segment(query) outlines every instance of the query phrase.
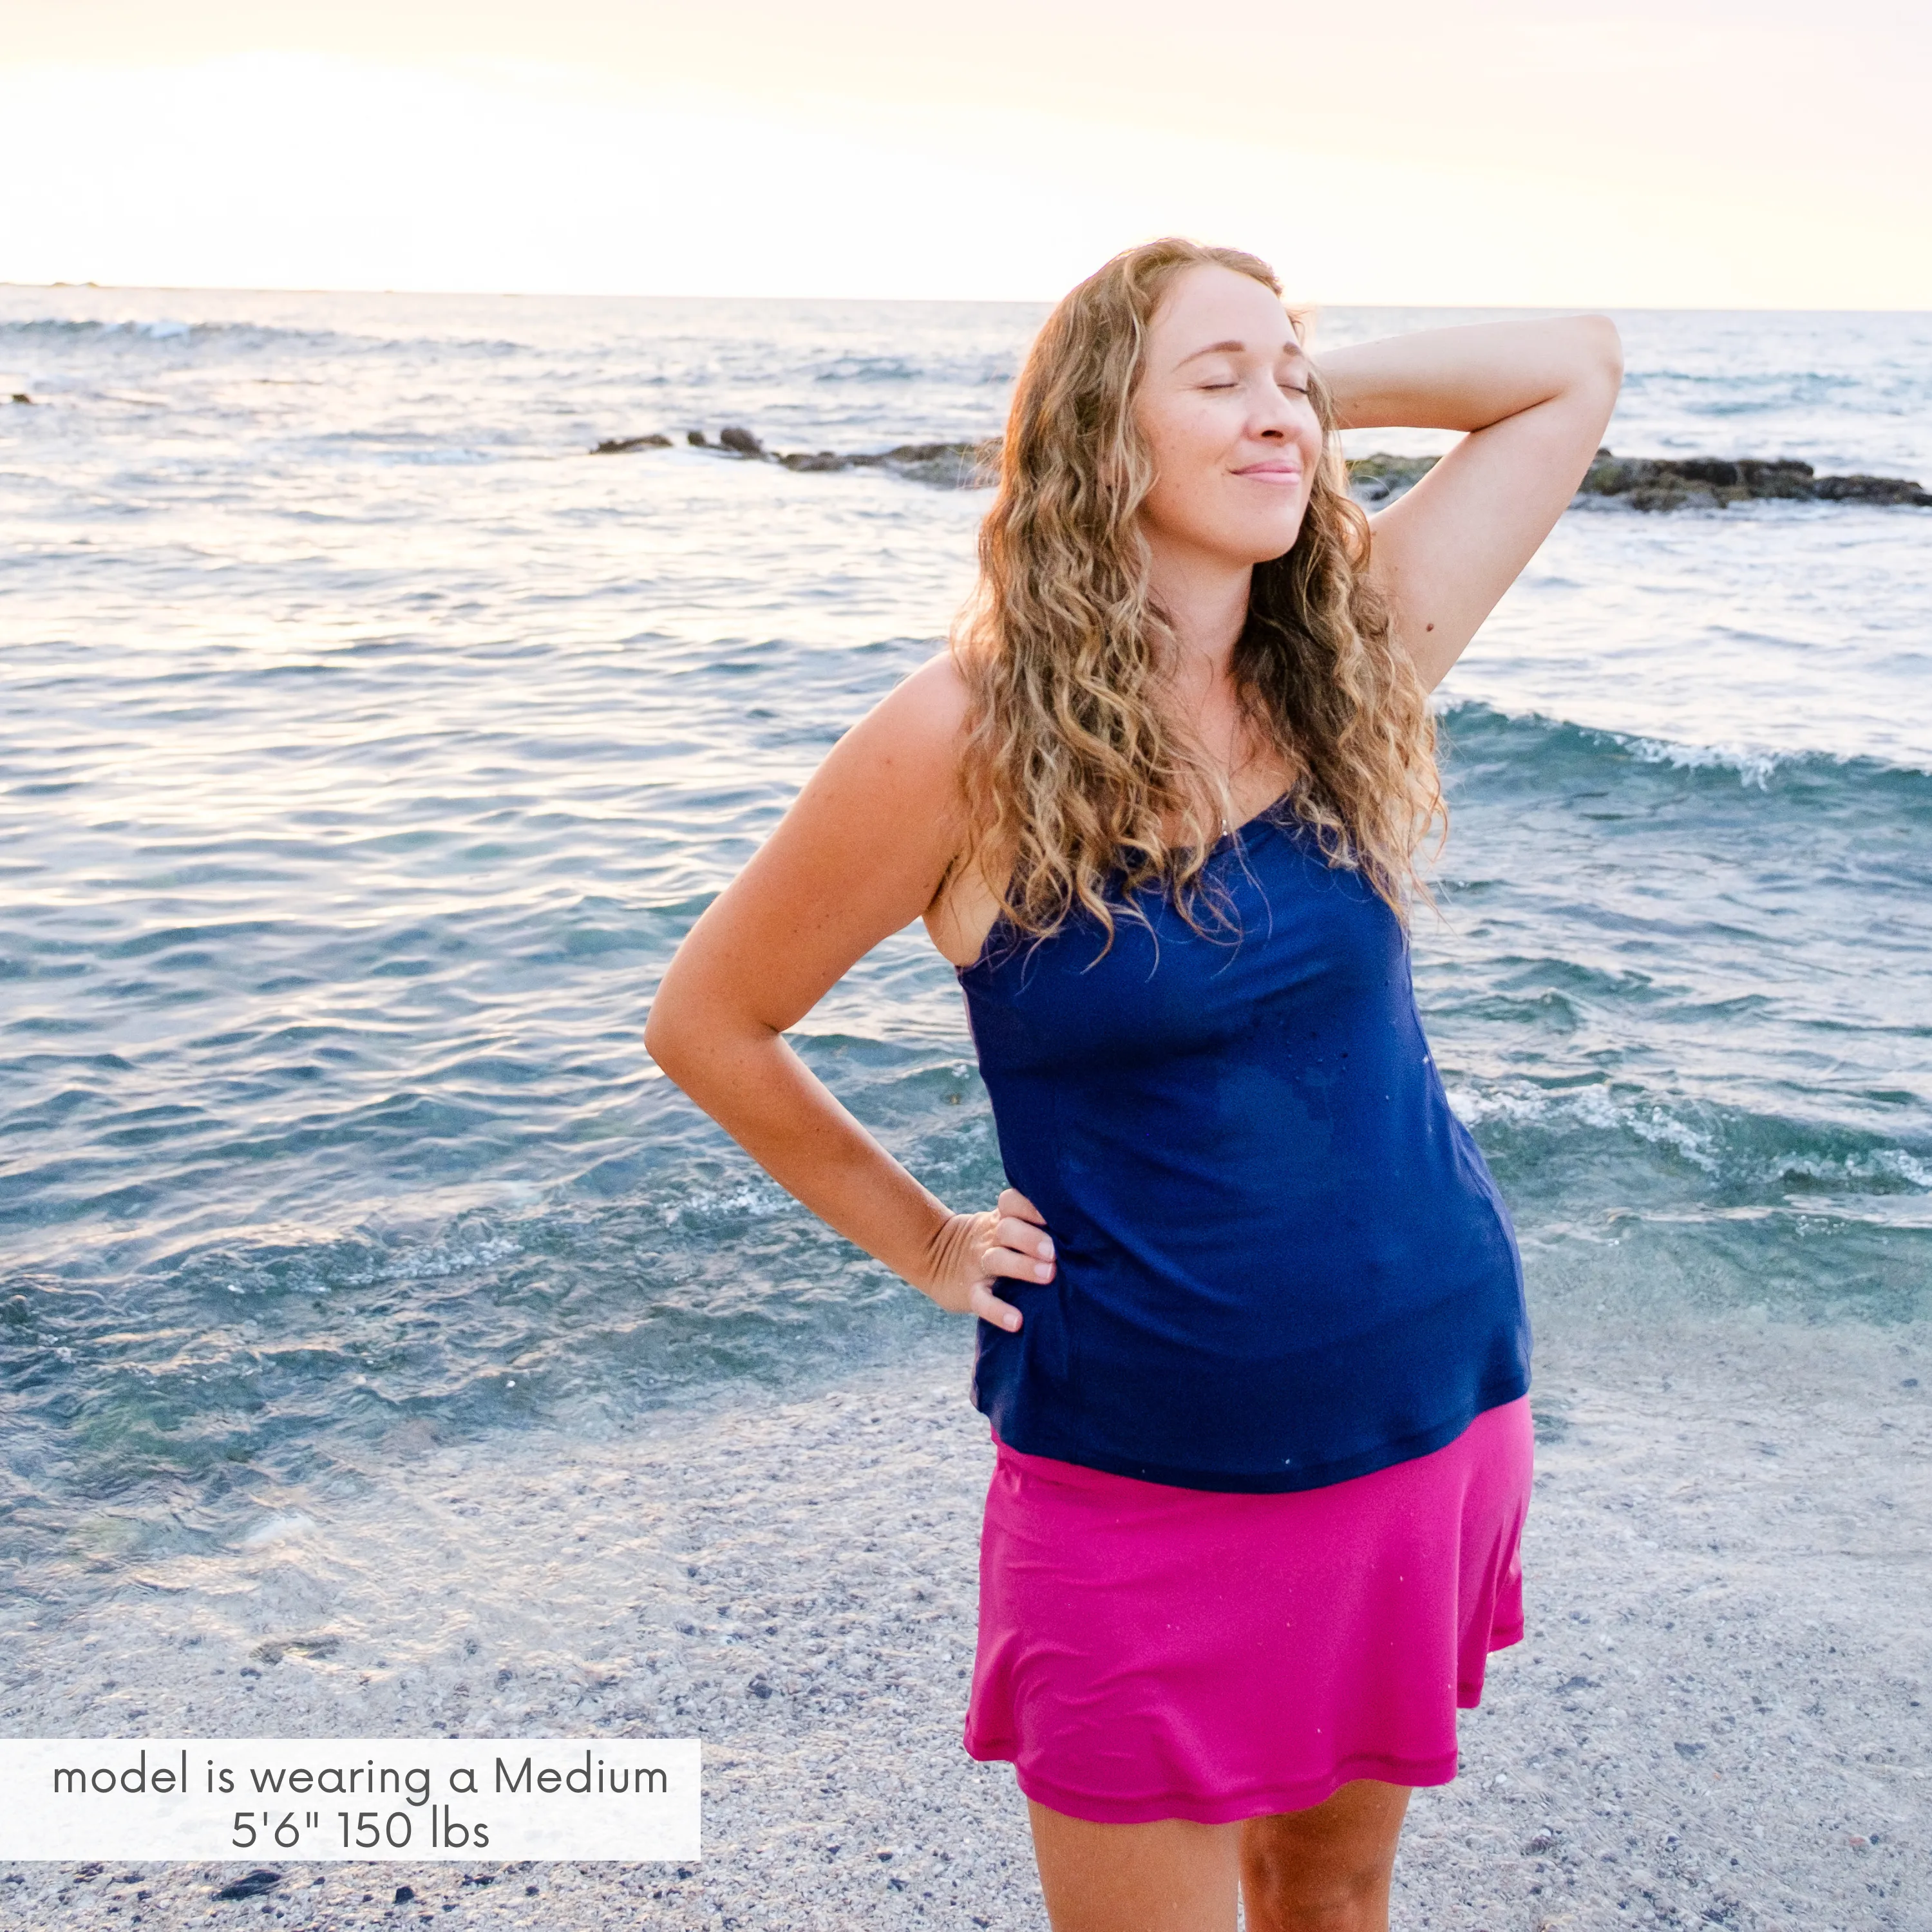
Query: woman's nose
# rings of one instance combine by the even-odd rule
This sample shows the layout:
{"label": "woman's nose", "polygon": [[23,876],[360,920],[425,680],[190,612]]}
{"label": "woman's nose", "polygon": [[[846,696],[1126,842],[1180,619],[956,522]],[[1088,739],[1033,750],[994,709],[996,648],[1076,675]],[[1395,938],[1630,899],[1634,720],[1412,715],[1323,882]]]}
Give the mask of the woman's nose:
{"label": "woman's nose", "polygon": [[1292,428],[1294,417],[1289,400],[1276,384],[1270,381],[1257,395],[1250,422],[1254,434],[1272,440],[1287,440]]}

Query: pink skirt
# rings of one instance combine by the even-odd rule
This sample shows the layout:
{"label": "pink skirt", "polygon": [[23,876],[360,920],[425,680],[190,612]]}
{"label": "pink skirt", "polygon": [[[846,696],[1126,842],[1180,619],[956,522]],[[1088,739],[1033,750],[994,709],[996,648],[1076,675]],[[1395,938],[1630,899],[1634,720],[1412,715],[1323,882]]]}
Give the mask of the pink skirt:
{"label": "pink skirt", "polygon": [[1456,1771],[1456,1709],[1479,1702],[1488,1652],[1519,1642],[1523,1632],[1520,1540],[1532,1483],[1532,1426],[1528,1397],[1480,1414],[1459,1438],[1432,1454],[1327,1487],[1274,1496],[1199,1492],[1135,1480],[998,1446],[982,1540],[980,1633],[964,1744],[974,1758],[1012,1761],[1023,1792],[1055,1811],[1094,1822],[1132,1823],[1176,1818],[1215,1824],[1312,1807],[1358,1778],[1417,1786],[1450,1782]]}

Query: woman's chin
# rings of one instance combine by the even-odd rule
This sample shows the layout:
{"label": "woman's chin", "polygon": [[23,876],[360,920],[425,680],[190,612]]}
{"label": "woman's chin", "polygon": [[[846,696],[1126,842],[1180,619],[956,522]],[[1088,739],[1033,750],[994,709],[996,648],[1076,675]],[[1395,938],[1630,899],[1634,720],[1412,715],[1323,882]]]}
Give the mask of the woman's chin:
{"label": "woman's chin", "polygon": [[1293,549],[1300,532],[1303,519],[1298,516],[1292,523],[1255,533],[1250,543],[1243,546],[1243,561],[1252,566],[1275,561]]}
{"label": "woman's chin", "polygon": [[1156,555],[1178,560],[1186,556],[1241,570],[1276,560],[1293,548],[1306,522],[1306,504],[1270,506],[1271,514],[1257,514],[1251,506],[1247,513],[1220,517],[1196,516],[1186,520],[1145,518],[1142,526]]}
{"label": "woman's chin", "polygon": [[1303,518],[1298,516],[1290,522],[1276,519],[1260,525],[1248,520],[1238,527],[1223,526],[1196,535],[1188,546],[1199,555],[1213,557],[1232,568],[1247,568],[1276,560],[1293,548],[1302,528]]}

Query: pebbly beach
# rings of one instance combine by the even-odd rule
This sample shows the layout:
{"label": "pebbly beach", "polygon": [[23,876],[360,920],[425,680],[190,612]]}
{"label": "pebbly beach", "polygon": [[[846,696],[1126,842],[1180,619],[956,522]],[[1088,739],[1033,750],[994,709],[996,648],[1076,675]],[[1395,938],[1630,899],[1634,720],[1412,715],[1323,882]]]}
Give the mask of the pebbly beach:
{"label": "pebbly beach", "polygon": [[[144,1565],[99,1610],[46,1634],[6,1676],[0,1718],[14,1735],[702,1736],[706,1751],[706,1856],[699,1866],[282,1864],[268,1898],[280,1923],[692,1927],[972,1924],[1016,1932],[1043,1926],[1010,1772],[970,1762],[956,1744],[973,1640],[974,1533],[991,1456],[962,1393],[962,1364],[925,1356],[758,1408],[704,1404],[656,1429],[595,1446],[534,1437],[514,1449],[404,1444],[361,1498],[320,1522],[292,1514],[237,1562]],[[1527,1640],[1495,1657],[1483,1708],[1466,1717],[1458,1782],[1420,1795],[1398,1884],[1397,1923],[1421,1928],[1723,1924],[1752,1928],[1919,1927],[1931,1854],[1922,1616],[1932,1563],[1914,1528],[1932,1508],[1932,1349],[1922,1329],[1882,1338],[1812,1333],[1794,1376],[1790,1337],[1759,1316],[1629,1338],[1587,1316],[1555,1312],[1544,1322]],[[257,1909],[212,1897],[255,1865],[117,1872],[27,1864],[4,1874],[9,1924],[196,1925]]]}

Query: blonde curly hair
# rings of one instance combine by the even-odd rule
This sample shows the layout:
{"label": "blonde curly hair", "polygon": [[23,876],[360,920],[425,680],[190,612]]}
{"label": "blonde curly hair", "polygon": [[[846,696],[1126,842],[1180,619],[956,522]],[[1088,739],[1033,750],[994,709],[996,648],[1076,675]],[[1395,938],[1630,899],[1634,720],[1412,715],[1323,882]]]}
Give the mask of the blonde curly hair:
{"label": "blonde curly hair", "polygon": [[[1175,278],[1196,265],[1220,265],[1282,293],[1271,268],[1252,254],[1168,238],[1120,253],[1059,302],[1034,340],[1018,380],[1000,455],[997,494],[980,532],[978,584],[951,640],[970,696],[962,764],[974,861],[998,893],[1004,918],[1022,934],[1048,936],[1082,908],[1107,931],[1142,889],[1156,886],[1198,927],[1202,871],[1228,809],[1227,783],[1161,702],[1173,637],[1149,586],[1149,551],[1138,518],[1155,478],[1133,412],[1150,320]],[[1426,694],[1365,573],[1370,542],[1366,518],[1349,496],[1329,398],[1317,372],[1310,386],[1325,440],[1301,531],[1286,555],[1255,567],[1246,622],[1233,652],[1232,671],[1249,728],[1296,776],[1284,808],[1315,830],[1331,863],[1356,867],[1400,916],[1422,885],[1414,857],[1432,824],[1445,818]]]}

